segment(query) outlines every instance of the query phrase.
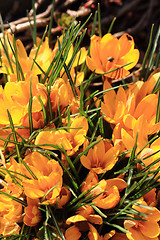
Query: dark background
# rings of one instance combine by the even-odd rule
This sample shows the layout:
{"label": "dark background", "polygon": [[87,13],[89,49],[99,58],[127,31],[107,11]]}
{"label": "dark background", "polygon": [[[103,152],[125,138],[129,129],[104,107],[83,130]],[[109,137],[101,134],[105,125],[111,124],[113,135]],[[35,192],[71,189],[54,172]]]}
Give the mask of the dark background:
{"label": "dark background", "polygon": [[[56,39],[56,36],[62,34],[62,28],[67,28],[75,15],[77,15],[77,21],[84,22],[92,11],[93,15],[87,25],[88,30],[86,36],[84,45],[89,45],[89,38],[91,31],[94,14],[97,9],[98,2],[100,3],[101,12],[102,34],[106,34],[113,19],[115,16],[117,18],[112,29],[112,33],[116,34],[117,37],[122,35],[124,31],[127,32],[133,36],[135,40],[136,46],[141,50],[142,54],[146,51],[149,39],[152,24],[154,24],[153,36],[155,36],[157,30],[160,23],[160,0],[107,0],[99,1],[90,0],[86,1],[72,0],[55,0],[54,13],[54,19],[52,27],[52,40]],[[29,49],[32,43],[31,38],[31,33],[29,29],[29,24],[27,25],[28,20],[26,16],[27,9],[31,19],[33,14],[31,10],[32,6],[32,0],[6,0],[4,1],[0,0],[0,10],[4,24],[4,26],[6,29],[10,26],[7,25],[8,21],[12,27],[12,30],[16,37],[21,38],[27,48]],[[52,0],[38,0],[36,3],[36,9],[39,20],[38,19],[37,30],[39,36],[42,36],[46,25],[49,23],[50,17],[51,8]],[[98,34],[98,29],[96,29],[96,33]]]}

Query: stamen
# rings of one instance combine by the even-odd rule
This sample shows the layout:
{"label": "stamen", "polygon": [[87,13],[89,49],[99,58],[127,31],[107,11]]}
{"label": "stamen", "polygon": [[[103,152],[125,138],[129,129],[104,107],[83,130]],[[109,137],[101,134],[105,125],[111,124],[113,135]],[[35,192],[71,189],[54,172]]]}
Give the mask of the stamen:
{"label": "stamen", "polygon": [[108,61],[113,62],[114,58],[110,56],[108,57]]}

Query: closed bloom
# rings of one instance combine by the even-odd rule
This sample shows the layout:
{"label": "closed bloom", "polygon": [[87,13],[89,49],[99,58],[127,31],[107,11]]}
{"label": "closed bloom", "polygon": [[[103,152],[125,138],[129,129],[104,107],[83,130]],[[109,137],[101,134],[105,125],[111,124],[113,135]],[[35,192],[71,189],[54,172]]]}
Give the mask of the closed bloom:
{"label": "closed bloom", "polygon": [[65,239],[68,240],[79,240],[82,234],[81,233],[79,230],[79,228],[74,225],[70,227],[66,230],[65,235]]}
{"label": "closed bloom", "polygon": [[[17,189],[18,187],[17,185],[13,184],[9,185],[4,182],[4,188],[1,189],[0,202],[0,236],[1,234],[4,236],[9,236],[12,234],[19,234],[20,229],[21,229],[18,223],[21,222],[22,222],[22,205],[19,203],[13,200],[9,197],[4,195],[5,193],[10,195],[13,197],[22,197]],[[4,192],[4,194],[1,193]]]}
{"label": "closed bloom", "polygon": [[[55,82],[51,88],[50,98],[51,100],[53,112],[58,110],[58,104],[62,112],[65,108],[69,106],[69,109],[72,114],[79,112],[80,102],[80,91],[77,85],[81,84],[84,78],[84,72],[78,72],[77,70],[79,65],[80,65],[86,60],[87,50],[83,47],[78,51],[73,62],[73,59],[74,49],[73,45],[71,45],[66,58],[65,63],[66,65],[70,64],[70,61],[72,61],[72,65],[70,71],[70,75],[72,79],[74,86],[74,90],[72,88],[69,81],[68,76],[66,73],[64,68],[63,67],[60,73],[60,77]],[[60,36],[59,41],[62,42],[63,36],[64,35]],[[58,40],[55,46],[57,49],[58,47]],[[74,91],[74,95],[73,92],[73,90]]]}
{"label": "closed bloom", "polygon": [[59,198],[58,199],[58,208],[63,208],[63,207],[69,200],[71,196],[71,192],[69,191],[67,187],[63,186],[62,186]]}
{"label": "closed bloom", "polygon": [[[128,238],[127,238],[125,233],[114,233],[116,234],[112,237],[110,238],[112,239],[108,238],[108,239],[112,240],[128,240]],[[107,240],[107,239],[103,239],[106,240]]]}
{"label": "closed bloom", "polygon": [[56,149],[56,146],[43,146],[43,144],[48,144],[48,145],[52,143],[55,145],[58,145],[59,147],[63,146],[65,150],[66,150],[68,155],[72,155],[77,152],[80,146],[84,143],[86,134],[87,134],[88,128],[88,123],[86,118],[84,117],[78,117],[74,118],[70,126],[70,130],[68,132],[64,130],[57,130],[40,132],[37,137],[35,143],[37,145],[42,145],[41,147],[45,149],[49,149],[54,150]]}
{"label": "closed bloom", "polygon": [[[116,79],[124,77],[129,74],[129,70],[134,67],[137,63],[139,58],[139,51],[136,49],[134,49],[134,41],[132,37],[128,34],[123,34],[123,36],[118,39],[113,35],[109,33],[108,33],[101,38],[95,35],[92,36],[91,39],[90,56],[92,57],[87,56],[86,61],[87,61],[87,65],[91,71],[94,71],[99,74],[103,74],[118,68],[118,70],[116,70],[110,73],[104,75],[107,77],[112,79]],[[128,64],[128,65],[123,67],[124,64]]]}
{"label": "closed bloom", "polygon": [[23,219],[23,222],[28,226],[32,227],[37,225],[40,221],[42,217],[42,215],[39,209],[39,199],[33,199],[35,200],[28,198],[27,199],[27,205],[28,203],[27,207],[24,208],[25,215]]}
{"label": "closed bloom", "polygon": [[[30,53],[29,56],[28,56],[24,46],[22,42],[19,39],[15,41],[15,45],[14,47],[13,35],[12,35],[7,32],[6,31],[5,36],[6,43],[8,54],[10,59],[10,63],[7,57],[6,52],[1,44],[0,43],[1,61],[1,65],[0,72],[3,73],[8,74],[15,77],[17,69],[15,56],[14,55],[12,49],[17,50],[17,55],[18,61],[24,75],[24,76],[31,71],[36,75],[41,74],[42,72],[39,67],[35,64],[34,59],[38,65],[44,70],[42,71],[47,71],[47,70],[53,59],[54,58],[57,51],[57,47],[52,50],[49,48],[48,39],[46,36],[44,43],[43,41],[40,46],[41,39],[38,38],[36,39],[37,45],[32,48]],[[2,41],[3,43],[3,38]]]}
{"label": "closed bloom", "polygon": [[[77,95],[77,97],[76,98],[73,94],[73,92],[68,79],[64,79],[64,76],[62,80],[62,78],[58,78],[55,82],[53,86],[51,87],[50,100],[51,98],[52,109],[53,111],[57,111],[59,105],[60,108],[62,112],[63,112],[66,107],[70,106],[69,110],[70,110],[71,113],[77,113],[80,106],[80,91],[76,85],[75,83],[75,88]],[[83,80],[83,73],[79,73],[76,78],[76,82],[82,82]],[[74,77],[73,78],[74,80]]]}
{"label": "closed bloom", "polygon": [[[0,88],[0,117],[1,125],[9,125],[10,123],[7,112],[7,108],[10,113],[13,121],[13,124],[18,125],[22,125],[22,121],[23,122],[25,117],[28,116],[28,108],[30,97],[30,84],[31,82],[32,100],[32,113],[37,113],[41,111],[42,107],[38,96],[40,96],[42,101],[45,106],[47,102],[47,92],[44,85],[39,83],[39,79],[35,76],[31,76],[27,78],[26,77],[26,81],[12,82],[7,82],[4,88],[5,89]],[[24,125],[29,125],[29,122]],[[34,115],[33,118],[34,120]]]}

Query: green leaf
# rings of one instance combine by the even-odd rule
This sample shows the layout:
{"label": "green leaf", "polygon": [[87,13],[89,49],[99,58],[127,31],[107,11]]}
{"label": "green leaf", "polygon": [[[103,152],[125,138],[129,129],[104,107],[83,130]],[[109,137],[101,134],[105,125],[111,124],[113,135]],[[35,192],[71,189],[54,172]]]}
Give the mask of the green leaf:
{"label": "green leaf", "polygon": [[53,24],[54,16],[53,17],[54,11],[54,6],[55,8],[54,4],[55,6],[55,2],[56,1],[52,0],[52,7],[50,17],[49,27],[48,32],[48,40],[50,43],[51,29]]}
{"label": "green leaf", "polygon": [[150,34],[149,42],[145,55],[143,59],[142,66],[141,74],[140,75],[140,79],[144,78],[146,80],[146,75],[145,78],[144,77],[145,71],[145,67],[147,59],[148,56],[150,51],[152,42],[152,38],[154,25],[153,23],[152,26]]}
{"label": "green leaf", "polygon": [[30,134],[32,134],[33,130],[33,126],[32,113],[32,99],[33,101],[32,92],[32,87],[31,83],[32,85],[31,81],[32,82],[30,78],[30,96],[29,100],[28,109],[29,123]]}
{"label": "green leaf", "polygon": [[[32,4],[33,14],[33,27],[31,27],[31,23],[30,25],[32,34],[33,41],[36,46],[37,29],[36,20],[36,13],[35,4],[35,0],[32,0]],[[28,14],[29,22],[30,22],[30,19]]]}
{"label": "green leaf", "polygon": [[149,58],[146,72],[145,79],[147,79],[153,67],[153,61],[154,63],[153,59],[157,46],[160,34],[160,25],[159,27],[156,34],[153,45]]}
{"label": "green leaf", "polygon": [[47,116],[46,112],[45,107],[42,100],[41,101],[41,97],[38,95],[39,100],[42,107],[43,116],[44,122],[44,127],[46,125],[47,121]]}
{"label": "green leaf", "polygon": [[45,37],[48,27],[47,25],[41,40],[37,48],[34,59],[33,60],[32,67],[31,65],[31,70],[32,72],[33,68],[35,62],[38,55],[39,50]]}
{"label": "green leaf", "polygon": [[114,17],[110,25],[108,32],[109,34],[111,32],[114,24],[116,20],[116,17]]}
{"label": "green leaf", "polygon": [[95,33],[96,25],[97,19],[98,11],[95,11],[95,13],[93,23],[91,35],[91,38]]}
{"label": "green leaf", "polygon": [[26,202],[22,200],[7,193],[2,191],[0,191],[0,194],[4,195],[8,197],[17,202],[26,207],[27,206]]}
{"label": "green leaf", "polygon": [[16,135],[16,133],[13,122],[12,118],[8,109],[7,108],[8,117],[10,122],[10,126],[13,134],[13,138],[15,142],[16,151],[17,153],[18,159],[20,159],[20,154],[19,150],[18,143]]}
{"label": "green leaf", "polygon": [[101,24],[101,16],[100,3],[98,3],[98,25],[99,37],[102,37],[102,33]]}
{"label": "green leaf", "polygon": [[110,223],[106,221],[103,222],[103,223],[117,229],[124,233],[131,233],[119,225],[118,224]]}
{"label": "green leaf", "polygon": [[56,219],[53,213],[53,210],[52,212],[50,205],[49,207],[45,207],[48,208],[49,211],[51,216],[52,221],[57,230],[58,233],[62,240],[65,240],[65,238],[61,230],[60,229],[60,228]]}

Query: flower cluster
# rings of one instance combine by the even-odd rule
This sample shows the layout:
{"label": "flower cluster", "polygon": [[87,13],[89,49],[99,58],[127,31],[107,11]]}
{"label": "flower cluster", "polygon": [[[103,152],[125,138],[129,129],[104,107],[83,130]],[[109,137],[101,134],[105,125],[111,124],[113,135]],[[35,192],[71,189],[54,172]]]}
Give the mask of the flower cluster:
{"label": "flower cluster", "polygon": [[[0,87],[0,181],[0,235],[6,238],[28,235],[28,239],[55,239],[70,240],[74,239],[105,240],[158,240],[160,229],[158,222],[160,218],[160,211],[158,210],[160,178],[159,171],[160,167],[159,108],[160,101],[159,92],[160,73],[158,69],[154,71],[145,79],[136,77],[134,82],[130,81],[125,83],[123,78],[127,76],[139,60],[139,50],[135,49],[133,37],[128,34],[123,34],[119,39],[108,33],[101,38],[95,35],[91,37],[90,53],[85,47],[78,49],[82,39],[76,40],[81,29],[73,24],[69,30],[62,36],[58,38],[53,50],[49,46],[49,38],[38,39],[28,55],[21,41],[15,39],[14,35],[4,32],[3,37],[0,42],[0,51],[1,55],[0,71],[3,75],[3,83]],[[103,85],[103,90],[91,91],[90,84],[96,77],[100,79]],[[113,85],[113,80],[119,79],[120,84]]]}

